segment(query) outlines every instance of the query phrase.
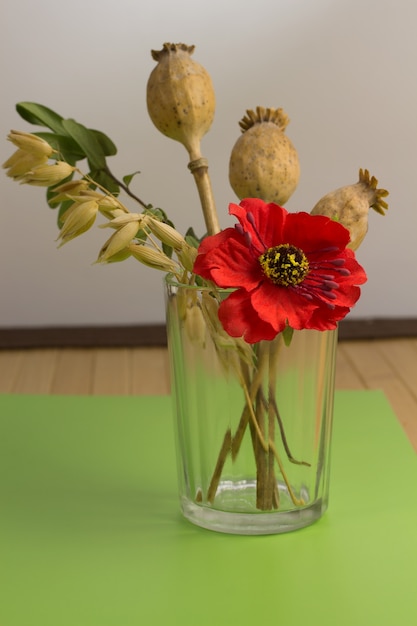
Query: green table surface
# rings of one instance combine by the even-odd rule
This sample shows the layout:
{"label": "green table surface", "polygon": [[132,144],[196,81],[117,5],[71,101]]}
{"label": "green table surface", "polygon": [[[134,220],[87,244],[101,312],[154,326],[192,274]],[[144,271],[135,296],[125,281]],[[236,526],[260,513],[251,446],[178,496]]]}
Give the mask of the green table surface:
{"label": "green table surface", "polygon": [[312,526],[289,534],[256,537],[224,535],[194,527],[180,516],[176,490],[170,397],[118,397],[0,396],[0,626],[150,626],[156,625],[211,626],[281,625],[290,626],[417,626],[417,458],[382,392],[337,392],[336,396],[330,506],[324,517]]}

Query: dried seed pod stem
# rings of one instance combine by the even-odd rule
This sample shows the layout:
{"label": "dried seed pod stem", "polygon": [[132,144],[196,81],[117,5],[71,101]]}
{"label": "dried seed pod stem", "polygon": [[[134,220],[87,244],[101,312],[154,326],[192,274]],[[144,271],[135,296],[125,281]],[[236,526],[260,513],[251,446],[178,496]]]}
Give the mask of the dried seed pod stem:
{"label": "dried seed pod stem", "polygon": [[147,106],[151,120],[161,133],[183,144],[189,155],[190,162],[188,166],[194,177],[199,195],[208,234],[214,234],[220,230],[208,168],[208,162],[201,154],[201,139],[208,131],[213,121],[215,106],[215,96],[210,76],[202,66],[191,59],[194,47],[183,44],[165,43],[161,51],[151,51],[152,57],[158,62],[150,75],[147,86]]}
{"label": "dried seed pod stem", "polygon": [[198,192],[208,235],[215,234],[220,231],[220,227],[212,189],[210,177],[208,171],[208,161],[203,157],[201,157],[192,161],[187,165],[193,175]]}

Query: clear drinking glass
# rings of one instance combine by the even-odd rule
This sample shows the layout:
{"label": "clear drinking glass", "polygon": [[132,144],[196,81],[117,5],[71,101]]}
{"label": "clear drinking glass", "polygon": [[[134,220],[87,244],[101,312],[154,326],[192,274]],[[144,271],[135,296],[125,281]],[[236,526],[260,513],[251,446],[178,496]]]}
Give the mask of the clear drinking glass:
{"label": "clear drinking glass", "polygon": [[229,294],[228,290],[213,293],[210,289],[178,284],[168,277],[166,285],[167,327],[170,358],[180,502],[184,516],[195,524],[216,531],[239,534],[265,534],[286,532],[307,526],[321,517],[328,505],[330,448],[333,407],[335,360],[337,331],[296,330],[287,346],[281,333],[273,340],[251,345],[224,333],[217,317],[218,302]]}

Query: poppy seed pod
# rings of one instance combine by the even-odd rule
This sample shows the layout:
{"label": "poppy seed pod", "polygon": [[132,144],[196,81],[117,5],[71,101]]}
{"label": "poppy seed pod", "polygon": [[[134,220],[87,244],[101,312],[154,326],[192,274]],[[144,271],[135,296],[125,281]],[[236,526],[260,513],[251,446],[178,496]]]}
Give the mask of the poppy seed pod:
{"label": "poppy seed pod", "polygon": [[177,44],[164,43],[162,51],[151,51],[153,59],[157,61],[157,65],[152,71],[147,84],[147,108],[152,121],[161,133],[182,143],[189,153],[191,161],[200,157],[200,140],[208,131],[213,121],[215,108],[215,97],[211,79],[206,70],[190,58],[195,48],[181,43]]}
{"label": "poppy seed pod", "polygon": [[239,123],[243,134],[239,137],[232,150],[229,165],[229,181],[236,195],[241,199],[249,197],[254,197],[281,205],[285,204],[295,190],[300,176],[300,169],[298,155],[292,143],[284,133],[285,129],[289,122],[289,118],[281,108],[277,109],[257,107],[255,112],[248,109],[247,114]]}
{"label": "poppy seed pod", "polygon": [[382,198],[389,196],[387,190],[377,188],[378,182],[376,178],[370,176],[369,171],[359,169],[359,182],[338,189],[325,195],[312,209],[311,214],[325,215],[339,222],[349,230],[351,239],[348,247],[355,250],[360,246],[368,230],[368,220],[369,208],[373,208],[377,212],[384,215],[389,206]]}

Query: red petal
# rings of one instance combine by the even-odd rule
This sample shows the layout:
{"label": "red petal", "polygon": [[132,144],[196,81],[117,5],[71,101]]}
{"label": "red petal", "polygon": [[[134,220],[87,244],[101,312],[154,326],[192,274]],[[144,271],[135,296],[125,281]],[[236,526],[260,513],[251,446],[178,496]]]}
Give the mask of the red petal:
{"label": "red petal", "polygon": [[247,291],[240,289],[228,296],[221,304],[219,308],[219,318],[226,332],[233,337],[242,337],[249,343],[256,343],[262,340],[271,340],[276,336],[277,332],[271,325],[260,318],[257,312],[253,307],[251,302],[250,295]]}
{"label": "red petal", "polygon": [[315,310],[306,326],[307,329],[313,329],[321,331],[328,330],[334,330],[337,326],[337,322],[344,318],[349,313],[350,309],[349,307],[336,306],[335,309],[331,310],[324,306]]}
{"label": "red petal", "polygon": [[234,229],[230,228],[221,233],[205,238],[200,245],[198,255],[194,265],[193,271],[203,277],[212,280],[220,287],[244,287],[248,289],[255,288],[262,276],[262,271],[257,259],[253,257],[245,243],[244,238]]}
{"label": "red petal", "polygon": [[270,324],[279,331],[283,330],[287,323],[294,329],[301,329],[305,327],[305,323],[311,316],[313,310],[318,306],[316,302],[308,300],[302,296],[298,295],[294,289],[278,286],[267,280],[265,280],[259,288],[252,293],[252,303],[261,318]]}
{"label": "red petal", "polygon": [[345,263],[344,268],[350,271],[350,276],[340,276],[340,282],[349,282],[349,280],[354,284],[358,285],[367,282],[367,277],[366,273],[364,269],[356,260],[354,251],[350,249],[346,249],[341,256],[345,257]]}
{"label": "red petal", "polygon": [[321,250],[324,257],[329,258],[329,253],[323,252],[328,248],[336,247],[343,250],[349,242],[350,238],[349,231],[342,225],[323,215],[313,215],[303,212],[293,214],[289,213],[285,222],[284,237],[287,241],[286,242],[294,245],[302,250],[307,256],[310,252],[314,254],[314,260],[319,260]]}
{"label": "red petal", "polygon": [[[259,199],[253,198],[249,198],[241,201],[240,205],[231,204],[229,208],[229,213],[236,216],[245,230],[250,233],[251,237],[256,248],[263,252],[267,248],[283,243],[283,229],[288,212],[283,208],[273,203],[266,203]],[[253,217],[248,221],[248,212]]]}

